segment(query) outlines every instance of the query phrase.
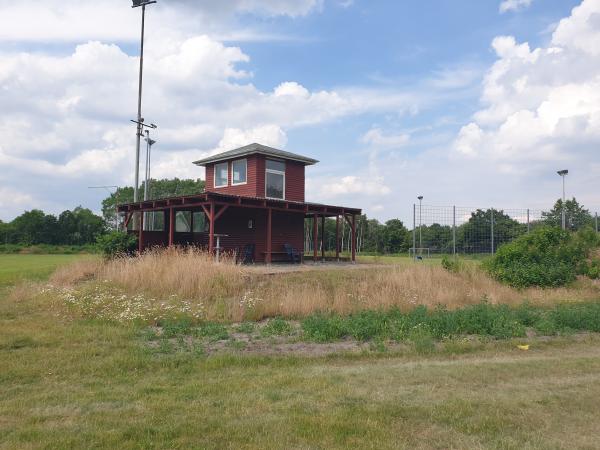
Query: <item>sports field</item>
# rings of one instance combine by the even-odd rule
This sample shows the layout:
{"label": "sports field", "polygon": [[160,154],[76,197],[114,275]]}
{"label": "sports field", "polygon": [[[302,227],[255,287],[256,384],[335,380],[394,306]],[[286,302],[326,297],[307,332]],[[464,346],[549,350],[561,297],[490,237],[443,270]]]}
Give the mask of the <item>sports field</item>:
{"label": "sports field", "polygon": [[[492,448],[513,449],[536,448],[596,448],[600,439],[600,338],[591,332],[551,338],[448,340],[426,355],[410,347],[390,349],[377,344],[357,353],[315,357],[286,354],[271,356],[242,354],[231,339],[223,344],[226,351],[208,355],[202,348],[186,352],[176,345],[157,349],[148,346],[146,324],[69,316],[49,297],[36,295],[32,287],[14,286],[17,279],[42,279],[56,267],[78,257],[23,256],[0,257],[0,272],[5,287],[0,295],[0,449],[75,448],[242,448],[253,449],[278,448]],[[516,347],[525,343],[531,347],[525,351]]]}

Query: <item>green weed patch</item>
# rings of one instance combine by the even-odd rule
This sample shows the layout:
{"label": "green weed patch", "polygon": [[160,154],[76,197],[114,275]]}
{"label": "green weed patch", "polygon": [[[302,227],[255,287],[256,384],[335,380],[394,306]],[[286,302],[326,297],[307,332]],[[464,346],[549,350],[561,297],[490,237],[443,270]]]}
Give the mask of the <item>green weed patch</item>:
{"label": "green weed patch", "polygon": [[411,341],[423,351],[429,348],[431,339],[439,340],[464,335],[475,335],[501,339],[524,337],[528,328],[542,335],[552,335],[577,331],[600,332],[600,303],[564,304],[549,308],[535,306],[525,303],[516,308],[505,305],[492,305],[486,302],[454,310],[449,310],[441,306],[432,310],[422,305],[407,313],[394,309],[387,311],[365,311],[347,316],[341,316],[333,314],[313,314],[301,322],[304,339],[315,342],[331,342],[347,338],[352,338],[362,341],[385,339],[400,341]]}

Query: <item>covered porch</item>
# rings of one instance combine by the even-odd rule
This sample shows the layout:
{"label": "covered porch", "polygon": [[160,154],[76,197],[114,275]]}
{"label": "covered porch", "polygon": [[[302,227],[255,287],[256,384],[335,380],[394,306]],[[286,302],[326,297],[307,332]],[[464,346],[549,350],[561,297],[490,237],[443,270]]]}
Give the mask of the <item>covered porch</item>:
{"label": "covered porch", "polygon": [[[191,245],[206,248],[209,252],[224,251],[239,255],[252,249],[253,261],[268,263],[288,258],[292,247],[304,261],[304,222],[308,217],[312,222],[312,261],[320,261],[325,259],[324,231],[326,218],[336,217],[335,258],[340,260],[340,225],[345,221],[350,229],[351,262],[356,260],[356,216],[361,214],[361,209],[336,206],[205,192],[197,195],[167,198],[119,205],[118,210],[124,217],[125,228],[131,233],[137,233],[139,251],[156,246]],[[130,226],[136,221],[135,229]]]}

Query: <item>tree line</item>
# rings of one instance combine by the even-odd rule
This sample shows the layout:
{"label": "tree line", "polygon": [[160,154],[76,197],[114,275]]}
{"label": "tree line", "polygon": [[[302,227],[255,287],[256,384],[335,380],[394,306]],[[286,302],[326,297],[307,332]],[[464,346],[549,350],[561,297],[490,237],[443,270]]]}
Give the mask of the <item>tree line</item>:
{"label": "tree line", "polygon": [[15,244],[28,246],[41,244],[58,245],[83,245],[94,244],[99,236],[106,232],[106,224],[104,219],[86,208],[78,207],[72,210],[65,210],[57,216],[36,209],[25,212],[10,222],[6,223],[0,221],[0,242],[4,244]]}
{"label": "tree line", "polygon": [[[95,243],[98,237],[115,228],[116,204],[133,202],[133,187],[122,187],[102,201],[102,216],[98,216],[88,209],[80,207],[65,211],[56,216],[37,210],[27,211],[8,223],[0,222],[0,243],[27,245],[47,244],[56,245],[85,245]],[[457,227],[436,223],[415,229],[416,247],[428,248],[431,253],[452,253],[454,245],[459,253],[488,253],[491,249],[493,240],[494,249],[527,232],[529,226],[510,217],[501,210],[489,209],[479,209],[471,213],[469,220]],[[357,251],[384,254],[407,253],[413,246],[413,233],[400,219],[392,219],[382,223],[365,215],[356,218]],[[204,191],[204,181],[200,179],[175,179],[152,180],[150,199],[156,199],[174,196],[195,194]],[[574,198],[565,202],[567,228],[574,231],[589,226],[596,227],[595,217]],[[543,213],[540,220],[530,222],[529,229],[541,225],[561,226],[563,202],[559,199],[552,209]],[[335,252],[336,221],[328,218],[325,222],[324,244],[326,250]],[[342,219],[340,229],[340,241],[343,251],[350,251],[350,226]],[[305,251],[312,251],[312,219],[306,219],[305,224]],[[145,189],[142,183],[140,194]]]}
{"label": "tree line", "polygon": [[[102,216],[97,215],[89,209],[79,206],[72,210],[66,210],[57,215],[47,214],[39,209],[35,209],[25,212],[9,222],[0,222],[0,244],[11,244],[27,246],[44,244],[51,245],[86,245],[95,244],[98,238],[116,227],[116,203],[124,203],[133,202],[133,187],[120,188],[102,201]],[[162,198],[172,196],[193,194],[204,190],[204,181],[200,180],[174,178],[162,180],[152,180],[151,189],[152,198]],[[139,192],[144,193],[144,183]]]}

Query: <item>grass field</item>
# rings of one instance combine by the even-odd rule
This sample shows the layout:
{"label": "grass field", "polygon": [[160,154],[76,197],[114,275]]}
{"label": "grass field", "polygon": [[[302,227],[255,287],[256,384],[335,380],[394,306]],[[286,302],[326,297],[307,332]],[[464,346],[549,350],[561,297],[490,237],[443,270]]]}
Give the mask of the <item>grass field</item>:
{"label": "grass field", "polygon": [[[379,348],[352,355],[342,353],[327,357],[275,356],[244,356],[234,350],[208,357],[201,351],[150,351],[143,336],[147,325],[133,322],[122,323],[65,316],[49,304],[46,296],[28,296],[26,287],[0,294],[0,449],[66,448],[258,448],[485,448],[512,449],[535,448],[597,448],[600,436],[600,337],[594,333],[551,338],[449,342],[425,357],[408,348],[392,352]],[[50,271],[48,259],[19,259],[20,278],[41,278]],[[516,344],[530,343],[529,351],[518,350]],[[53,260],[56,267],[67,259]]]}
{"label": "grass field", "polygon": [[10,285],[22,280],[39,280],[47,278],[59,266],[84,258],[94,258],[94,256],[86,255],[22,255],[0,254],[0,287]]}

